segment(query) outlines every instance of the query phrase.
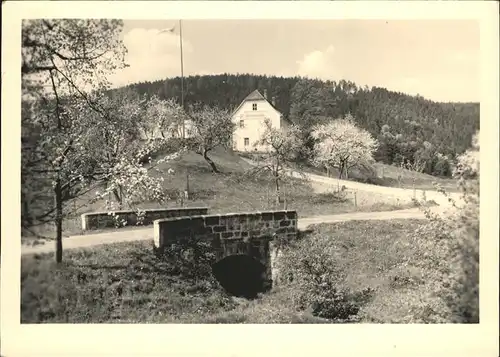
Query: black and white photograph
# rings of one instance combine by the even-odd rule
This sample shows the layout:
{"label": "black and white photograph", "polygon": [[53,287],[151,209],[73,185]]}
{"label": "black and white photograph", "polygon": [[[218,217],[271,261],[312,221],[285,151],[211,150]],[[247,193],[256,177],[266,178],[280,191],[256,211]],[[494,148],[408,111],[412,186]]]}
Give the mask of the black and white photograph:
{"label": "black and white photograph", "polygon": [[[22,17],[20,32],[20,108],[20,191],[16,193],[20,204],[20,237],[2,235],[4,239],[20,241],[20,324],[461,324],[480,325],[480,142],[480,118],[483,114],[481,21],[471,18],[267,18],[200,18],[167,16],[159,12],[157,18],[109,17]],[[16,214],[2,204],[4,221]]]}

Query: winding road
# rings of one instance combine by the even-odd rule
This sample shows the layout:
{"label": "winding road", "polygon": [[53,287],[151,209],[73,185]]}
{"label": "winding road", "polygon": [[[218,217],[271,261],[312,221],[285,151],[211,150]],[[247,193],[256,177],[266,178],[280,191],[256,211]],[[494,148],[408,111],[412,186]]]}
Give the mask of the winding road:
{"label": "winding road", "polygon": [[[411,189],[373,185],[354,181],[344,180],[304,172],[300,174],[298,170],[287,169],[286,172],[289,176],[308,179],[316,192],[323,192],[329,190],[333,187],[344,186],[347,188],[345,189],[369,192],[386,196],[395,197],[399,198],[403,202],[411,202],[413,195],[413,190]],[[448,199],[443,194],[433,190],[425,190],[426,199],[429,201],[434,200],[439,206],[450,206]],[[461,202],[461,198],[459,194],[455,193],[449,193],[450,197],[457,202]],[[424,190],[417,189],[415,191],[416,197],[420,198],[424,192]],[[255,162],[249,159],[241,157],[241,159],[251,165],[256,166]]]}
{"label": "winding road", "polygon": [[[122,230],[66,237],[63,240],[63,249],[67,249],[82,248],[105,244],[130,241],[149,240],[153,240],[153,226],[129,229]],[[305,229],[310,225],[322,223],[330,223],[354,220],[377,220],[400,219],[422,219],[426,217],[423,212],[417,208],[410,209],[375,212],[357,212],[299,218],[297,223],[298,229]],[[378,186],[350,181],[340,180],[340,185],[345,185],[347,189],[358,190],[382,194],[389,196],[398,197],[404,201],[411,201],[413,191],[398,188]],[[319,192],[323,192],[338,184],[339,180],[318,175],[307,173],[305,175],[310,181],[315,191]],[[430,191],[426,191],[427,199],[434,201],[439,205],[430,209],[434,212],[441,213],[450,208],[448,200],[441,193]],[[21,248],[22,255],[40,253],[47,253],[55,250],[55,244],[51,242],[46,242],[45,244],[32,246],[23,245]],[[292,176],[299,176],[298,173],[290,170],[288,174]],[[456,201],[460,201],[458,194],[451,194]],[[417,195],[421,195],[420,190],[417,190]]]}

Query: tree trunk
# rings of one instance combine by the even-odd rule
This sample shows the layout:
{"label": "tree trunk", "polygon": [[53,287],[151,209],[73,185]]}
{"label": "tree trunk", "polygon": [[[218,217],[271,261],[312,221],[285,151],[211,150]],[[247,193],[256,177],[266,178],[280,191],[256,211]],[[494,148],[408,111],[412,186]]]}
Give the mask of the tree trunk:
{"label": "tree trunk", "polygon": [[283,198],[284,196],[283,206],[284,210],[287,210],[287,195],[285,187],[283,187]]}
{"label": "tree trunk", "polygon": [[214,174],[215,173],[219,173],[219,172],[215,164],[208,156],[208,151],[203,151],[203,153],[202,155],[205,160],[210,166]]}
{"label": "tree trunk", "polygon": [[22,194],[23,199],[22,197],[23,208],[22,217],[23,217],[22,221],[24,221],[27,226],[31,226],[33,222],[32,223],[32,218],[30,214],[29,213],[29,208],[28,201],[25,195]]}
{"label": "tree trunk", "polygon": [[117,203],[118,203],[118,208],[121,209],[122,207],[122,197],[117,189],[113,189],[113,194]]}
{"label": "tree trunk", "polygon": [[280,203],[280,191],[279,176],[276,172],[275,175],[275,179],[276,197],[276,204],[279,205]]}
{"label": "tree trunk", "polygon": [[62,260],[62,255],[63,251],[62,242],[62,221],[63,217],[62,206],[62,194],[60,178],[58,177],[56,181],[55,194],[56,215],[55,219],[56,229],[56,262],[61,264]]}
{"label": "tree trunk", "polygon": [[185,194],[184,192],[185,199],[189,199],[189,194],[190,190],[189,183],[189,173],[187,169],[186,172],[186,183]]}
{"label": "tree trunk", "polygon": [[[56,263],[62,263],[62,255],[63,251],[62,242],[62,231],[63,209],[63,199],[61,181],[60,171],[62,164],[62,159],[59,163],[59,169],[57,173],[55,189],[55,195],[56,215],[55,219],[56,229]],[[57,122],[57,127],[60,132],[62,129],[62,122],[60,116],[60,103],[58,93],[55,84],[53,75],[53,71],[51,69],[50,74],[50,78],[52,83],[52,87],[55,95],[56,101],[56,111],[55,111]]]}

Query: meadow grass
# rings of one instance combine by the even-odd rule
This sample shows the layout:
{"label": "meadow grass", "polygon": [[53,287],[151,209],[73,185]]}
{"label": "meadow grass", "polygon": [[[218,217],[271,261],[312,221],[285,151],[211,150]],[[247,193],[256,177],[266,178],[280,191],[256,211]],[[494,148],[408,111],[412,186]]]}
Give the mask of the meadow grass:
{"label": "meadow grass", "polygon": [[[214,278],[209,269],[198,269],[194,272],[185,262],[161,259],[153,253],[152,242],[140,242],[112,244],[85,249],[68,250],[61,265],[55,264],[53,254],[23,256],[21,267],[21,319],[23,323],[50,322],[97,323],[101,322],[140,323],[330,323],[334,321],[315,317],[309,308],[296,310],[290,300],[295,292],[286,287],[278,287],[254,300],[247,300],[229,296]],[[306,234],[306,239],[326,238],[339,253],[336,257],[338,264],[347,273],[345,287],[355,291],[370,288],[374,295],[360,307],[359,322],[384,323],[402,323],[411,321],[423,308],[420,297],[426,296],[430,283],[425,280],[429,268],[418,258],[433,252],[420,252],[413,242],[415,231],[425,220],[389,220],[385,221],[353,221],[313,226],[311,233]]]}

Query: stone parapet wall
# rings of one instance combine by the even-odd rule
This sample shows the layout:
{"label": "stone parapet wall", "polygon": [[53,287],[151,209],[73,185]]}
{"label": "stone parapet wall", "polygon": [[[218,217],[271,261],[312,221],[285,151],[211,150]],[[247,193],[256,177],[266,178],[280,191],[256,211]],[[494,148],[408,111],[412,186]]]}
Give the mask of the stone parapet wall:
{"label": "stone parapet wall", "polygon": [[140,211],[143,212],[142,217],[138,217],[138,211],[134,210],[122,210],[110,212],[96,212],[83,214],[81,215],[82,225],[82,230],[86,231],[109,228],[116,228],[116,222],[115,217],[118,216],[119,221],[123,220],[126,224],[120,226],[136,226],[139,221],[142,226],[152,225],[155,220],[179,217],[204,215],[208,214],[208,207],[183,207],[181,208],[144,209]]}
{"label": "stone parapet wall", "polygon": [[269,211],[267,212],[235,213],[212,215],[206,215],[161,219],[154,221],[154,239],[156,248],[162,248],[168,244],[180,239],[189,237],[202,238],[220,241],[222,243],[226,241],[257,239],[275,236],[286,240],[295,238],[297,231],[297,211]]}

